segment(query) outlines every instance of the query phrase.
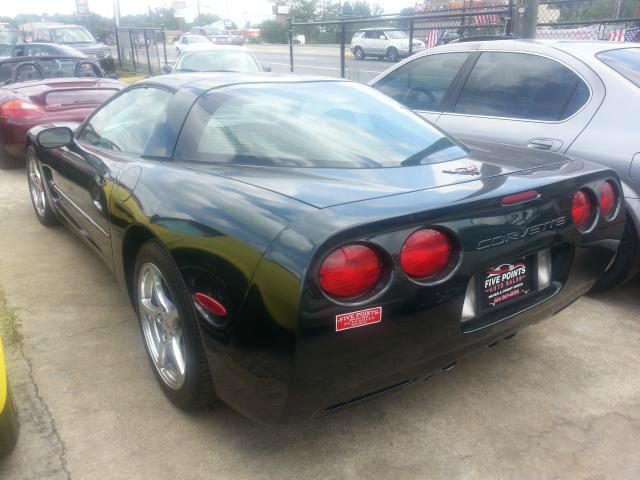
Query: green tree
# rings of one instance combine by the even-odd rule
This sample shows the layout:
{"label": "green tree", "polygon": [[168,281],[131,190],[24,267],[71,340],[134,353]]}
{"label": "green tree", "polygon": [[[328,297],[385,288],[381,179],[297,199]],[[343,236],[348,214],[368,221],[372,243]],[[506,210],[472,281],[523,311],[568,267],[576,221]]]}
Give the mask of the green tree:
{"label": "green tree", "polygon": [[[575,21],[598,20],[615,18],[617,9],[617,1],[611,0],[597,0],[592,2],[582,3],[568,3],[565,5],[559,4],[560,16],[558,21]],[[620,14],[620,18],[631,18],[637,15],[640,8],[640,0],[623,0],[621,5]]]}
{"label": "green tree", "polygon": [[265,20],[260,26],[260,37],[264,42],[277,44],[288,43],[288,25],[272,20]]}
{"label": "green tree", "polygon": [[290,14],[296,22],[309,22],[317,20],[318,0],[292,0],[290,7]]}

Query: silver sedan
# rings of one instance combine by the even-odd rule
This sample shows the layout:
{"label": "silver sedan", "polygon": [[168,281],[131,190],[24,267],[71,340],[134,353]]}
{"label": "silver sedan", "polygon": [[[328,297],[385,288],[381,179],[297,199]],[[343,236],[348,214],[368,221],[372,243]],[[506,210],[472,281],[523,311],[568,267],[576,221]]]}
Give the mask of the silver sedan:
{"label": "silver sedan", "polygon": [[557,152],[603,164],[616,170],[622,181],[628,215],[624,241],[616,259],[595,287],[599,291],[620,284],[634,273],[640,261],[640,144],[637,130],[637,114],[640,110],[640,45],[631,43],[560,41],[485,40],[449,44],[416,54],[388,70],[370,82],[372,86],[404,104],[448,132],[463,139],[480,139]]}

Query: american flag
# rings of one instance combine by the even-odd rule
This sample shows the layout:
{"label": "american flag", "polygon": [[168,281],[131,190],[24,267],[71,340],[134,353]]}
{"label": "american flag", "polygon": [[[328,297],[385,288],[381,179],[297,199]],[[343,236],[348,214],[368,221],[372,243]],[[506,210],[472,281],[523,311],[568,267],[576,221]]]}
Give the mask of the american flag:
{"label": "american flag", "polygon": [[483,15],[478,15],[474,17],[474,24],[477,25],[492,25],[497,23],[498,19],[497,15],[495,14],[487,14]]}
{"label": "american flag", "polygon": [[620,42],[629,42],[640,41],[640,27],[633,28],[609,32],[607,36],[607,41]]}
{"label": "american flag", "polygon": [[430,31],[429,31],[426,37],[426,40],[425,45],[427,49],[437,46],[439,40],[444,32],[444,31],[445,30],[441,31],[438,29],[434,29]]}

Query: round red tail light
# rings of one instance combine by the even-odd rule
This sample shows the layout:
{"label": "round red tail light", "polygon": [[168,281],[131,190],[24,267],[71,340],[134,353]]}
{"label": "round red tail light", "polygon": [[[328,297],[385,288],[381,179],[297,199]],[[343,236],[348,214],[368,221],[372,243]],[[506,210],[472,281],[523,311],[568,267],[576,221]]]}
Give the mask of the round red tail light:
{"label": "round red tail light", "polygon": [[371,248],[360,244],[354,244],[341,247],[335,250],[325,258],[320,268],[319,279],[321,287],[329,296],[341,299],[355,298],[372,290],[381,280],[383,272],[383,263],[377,252]]}
{"label": "round red tail light", "polygon": [[572,203],[572,210],[571,210],[573,222],[578,229],[582,231],[586,231],[590,228],[595,209],[593,203],[589,194],[582,190],[580,190],[574,195]]}
{"label": "round red tail light", "polygon": [[431,229],[423,229],[415,232],[408,237],[402,248],[400,258],[401,265],[406,274],[410,277],[417,279],[423,279],[431,277],[443,271],[449,264],[453,254],[453,246],[451,241],[448,236],[439,231]]}
{"label": "round red tail light", "polygon": [[611,181],[606,181],[603,185],[600,195],[600,208],[602,215],[606,218],[610,218],[614,212],[616,208],[617,202],[617,197],[616,190]]}

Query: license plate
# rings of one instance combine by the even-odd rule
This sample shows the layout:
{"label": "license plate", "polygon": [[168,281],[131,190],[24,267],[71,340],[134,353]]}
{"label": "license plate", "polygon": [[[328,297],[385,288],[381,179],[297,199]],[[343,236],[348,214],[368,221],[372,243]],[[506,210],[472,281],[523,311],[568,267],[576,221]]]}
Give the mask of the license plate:
{"label": "license plate", "polygon": [[479,277],[479,282],[478,287],[481,307],[483,310],[496,308],[507,304],[517,300],[531,293],[533,289],[532,276],[532,262],[530,258],[522,258],[511,262],[501,264],[482,273]]}

